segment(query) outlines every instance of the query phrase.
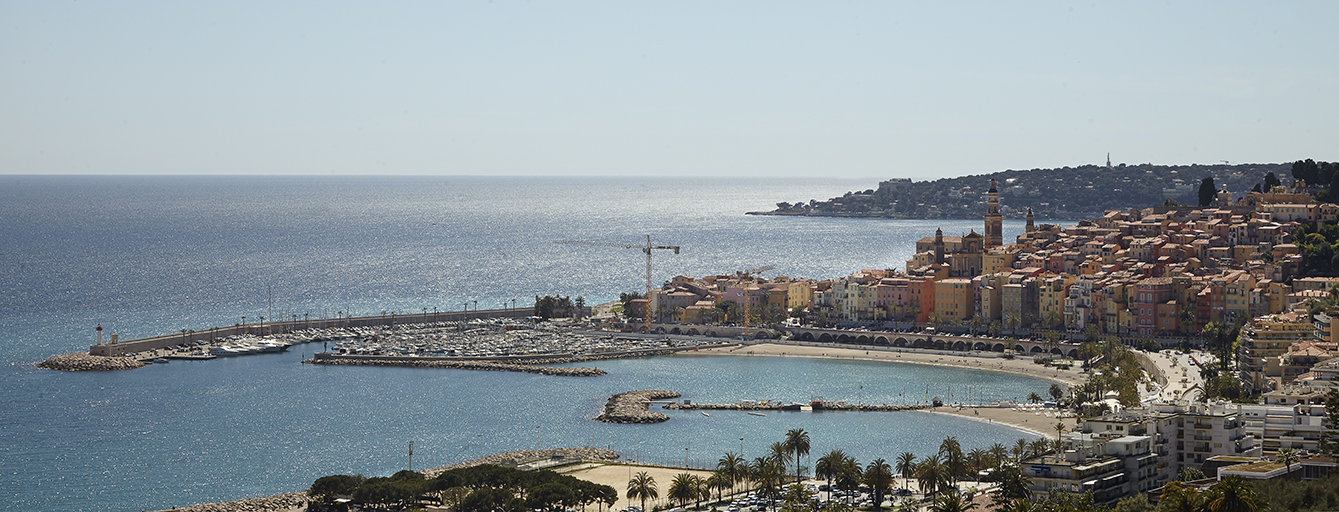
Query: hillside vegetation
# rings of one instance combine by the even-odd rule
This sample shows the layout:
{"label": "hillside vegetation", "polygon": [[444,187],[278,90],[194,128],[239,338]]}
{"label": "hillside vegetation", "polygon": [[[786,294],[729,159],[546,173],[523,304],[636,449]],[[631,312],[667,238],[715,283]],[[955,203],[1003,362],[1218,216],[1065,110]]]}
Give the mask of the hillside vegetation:
{"label": "hillside vegetation", "polygon": [[1195,204],[1203,177],[1212,177],[1219,190],[1224,186],[1238,197],[1249,191],[1270,172],[1281,178],[1292,177],[1293,163],[1276,164],[1198,165],[1116,165],[1111,167],[1091,165],[1053,169],[1007,170],[995,173],[916,182],[896,179],[882,182],[875,188],[853,192],[825,201],[810,199],[794,203],[780,202],[776,210],[750,214],[929,219],[945,218],[962,219],[980,218],[983,213],[990,179],[996,179],[1003,215],[1007,218],[1022,218],[1030,206],[1038,219],[1074,219],[1100,216],[1105,210],[1161,205],[1170,199],[1182,204]]}

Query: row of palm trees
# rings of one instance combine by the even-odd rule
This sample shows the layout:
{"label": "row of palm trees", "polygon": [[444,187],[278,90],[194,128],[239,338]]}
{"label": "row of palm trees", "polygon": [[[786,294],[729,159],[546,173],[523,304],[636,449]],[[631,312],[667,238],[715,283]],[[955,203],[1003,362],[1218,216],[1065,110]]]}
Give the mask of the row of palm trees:
{"label": "row of palm trees", "polygon": [[[900,453],[892,463],[880,457],[863,466],[841,450],[833,450],[819,458],[815,466],[815,476],[827,481],[830,489],[852,491],[864,485],[869,487],[877,510],[891,492],[898,476],[906,480],[916,479],[920,489],[929,497],[936,498],[947,492],[955,495],[944,499],[955,499],[959,478],[974,477],[981,470],[994,468],[996,474],[1018,479],[1023,478],[1020,471],[1000,471],[1007,466],[1015,467],[1023,460],[1048,453],[1055,449],[1059,441],[1043,439],[1031,441],[1020,439],[1009,449],[999,442],[985,449],[979,448],[964,452],[957,438],[949,435],[940,445],[936,453],[922,459],[909,452]],[[810,452],[810,436],[802,429],[791,429],[783,440],[772,444],[766,455],[747,461],[739,454],[727,452],[718,460],[715,470],[708,478],[688,473],[678,474],[670,485],[667,497],[683,505],[709,500],[714,492],[718,502],[726,491],[732,493],[755,491],[769,499],[780,498],[792,474],[799,483],[804,470],[798,461]],[[646,499],[659,499],[659,491],[653,478],[641,471],[629,481],[627,495],[628,499],[641,499],[644,511]],[[1010,482],[1010,488],[1026,491],[1027,481]]]}

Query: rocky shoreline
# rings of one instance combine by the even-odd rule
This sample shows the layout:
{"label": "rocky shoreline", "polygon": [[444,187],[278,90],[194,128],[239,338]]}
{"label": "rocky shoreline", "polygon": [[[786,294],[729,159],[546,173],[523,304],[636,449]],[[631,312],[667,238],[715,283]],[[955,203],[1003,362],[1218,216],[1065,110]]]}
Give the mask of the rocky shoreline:
{"label": "rocky shoreline", "polygon": [[222,502],[191,505],[186,507],[169,509],[173,512],[286,512],[293,510],[305,510],[304,504],[310,499],[305,491],[299,491],[270,496],[251,498]]}
{"label": "rocky shoreline", "polygon": [[529,462],[551,459],[555,456],[560,456],[567,461],[611,461],[616,460],[621,456],[616,452],[611,450],[591,447],[570,447],[562,448],[535,450],[520,450],[500,453],[465,462],[423,470],[422,473],[428,478],[433,478],[449,470],[486,464],[490,464],[511,467],[516,467]]}
{"label": "rocky shoreline", "polygon": [[90,355],[87,351],[56,356],[35,365],[40,368],[64,371],[114,371],[136,369],[146,365],[131,357],[111,357]]}
{"label": "rocky shoreline", "polygon": [[656,423],[663,422],[669,419],[668,415],[658,412],[649,412],[649,400],[660,400],[680,397],[681,393],[665,390],[639,390],[621,393],[611,396],[606,405],[604,414],[593,418],[597,421],[612,423],[633,424]]}

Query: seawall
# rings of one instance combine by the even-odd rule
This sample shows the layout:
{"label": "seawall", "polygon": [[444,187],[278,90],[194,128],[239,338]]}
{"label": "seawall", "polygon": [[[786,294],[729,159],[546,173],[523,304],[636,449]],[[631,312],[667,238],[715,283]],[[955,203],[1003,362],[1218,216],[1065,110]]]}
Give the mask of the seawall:
{"label": "seawall", "polygon": [[468,311],[434,312],[354,317],[297,320],[244,324],[187,331],[183,333],[171,334],[93,345],[88,349],[91,355],[115,357],[140,352],[235,335],[252,334],[260,335],[277,334],[309,329],[324,329],[350,327],[391,326],[406,324],[431,323],[452,321],[456,322],[487,318],[524,318],[533,315],[533,307]]}

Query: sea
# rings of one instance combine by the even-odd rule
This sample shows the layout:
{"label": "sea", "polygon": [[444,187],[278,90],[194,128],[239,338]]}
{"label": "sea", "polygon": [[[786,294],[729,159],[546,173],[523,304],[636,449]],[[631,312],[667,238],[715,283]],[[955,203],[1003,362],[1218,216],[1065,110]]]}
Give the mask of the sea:
{"label": "sea", "polygon": [[[779,202],[822,200],[877,186],[874,180],[632,177],[56,176],[0,175],[0,488],[0,510],[152,510],[296,491],[329,474],[389,475],[401,469],[443,466],[502,451],[569,446],[604,446],[636,461],[709,467],[726,451],[759,457],[790,429],[801,428],[810,434],[812,459],[839,448],[865,464],[876,458],[892,460],[901,452],[930,455],[946,436],[955,436],[966,450],[1035,436],[995,424],[926,413],[775,413],[762,417],[730,412],[671,412],[668,423],[618,426],[593,421],[610,394],[637,389],[671,389],[694,401],[733,402],[740,399],[806,401],[814,397],[860,403],[907,403],[971,393],[1008,398],[1044,393],[1050,383],[1036,379],[963,369],[846,360],[684,355],[599,362],[607,376],[581,378],[464,370],[314,366],[299,363],[321,347],[296,345],[286,353],[156,365],[117,373],[64,373],[34,367],[49,356],[85,350],[96,341],[95,326],[124,339],[273,319],[527,306],[542,295],[581,297],[590,305],[645,289],[645,256],[639,249],[555,244],[558,239],[634,245],[646,242],[682,247],[653,253],[653,280],[658,284],[676,275],[703,276],[774,265],[763,277],[837,278],[864,269],[903,268],[918,240],[942,228],[947,236],[982,230],[982,220],[907,220],[750,216],[744,212],[770,210]],[[1021,234],[1022,222],[1009,220],[1003,225],[1006,240]]]}

